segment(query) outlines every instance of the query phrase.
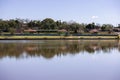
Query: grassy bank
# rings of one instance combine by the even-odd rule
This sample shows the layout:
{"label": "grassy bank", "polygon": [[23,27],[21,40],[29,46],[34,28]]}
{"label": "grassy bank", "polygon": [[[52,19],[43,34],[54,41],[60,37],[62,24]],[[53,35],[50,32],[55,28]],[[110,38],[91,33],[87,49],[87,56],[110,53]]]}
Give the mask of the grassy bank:
{"label": "grassy bank", "polygon": [[13,40],[11,39],[15,40],[13,39],[20,40],[18,39],[22,40],[20,39],[25,40],[29,39],[27,40],[32,39],[34,40],[35,39],[43,39],[41,40],[45,39],[49,39],[47,40],[51,39],[55,40],[53,39],[59,39],[57,40],[62,39],[120,39],[120,36],[115,35],[117,36],[99,36],[95,35],[97,36],[0,36],[0,40]]}

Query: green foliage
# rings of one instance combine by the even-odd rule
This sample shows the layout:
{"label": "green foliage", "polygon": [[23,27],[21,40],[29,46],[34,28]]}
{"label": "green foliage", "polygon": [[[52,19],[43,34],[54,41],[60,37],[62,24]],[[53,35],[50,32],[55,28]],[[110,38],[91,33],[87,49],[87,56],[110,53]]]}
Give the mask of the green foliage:
{"label": "green foliage", "polygon": [[41,22],[41,29],[47,29],[45,30],[53,29],[57,29],[57,26],[54,20],[50,18],[47,18],[42,21]]}
{"label": "green foliage", "polygon": [[9,30],[11,35],[14,35],[15,31],[15,29],[14,28],[10,28]]}
{"label": "green foliage", "polygon": [[112,30],[113,26],[114,25],[108,24],[103,24],[101,28],[102,31],[108,31]]}
{"label": "green foliage", "polygon": [[86,27],[86,29],[91,30],[91,29],[95,29],[96,28],[95,23],[91,23],[93,24],[88,24]]}
{"label": "green foliage", "polygon": [[40,21],[34,20],[32,21],[31,19],[31,21],[27,23],[28,27],[31,28],[36,27],[40,27],[41,26],[41,22]]}
{"label": "green foliage", "polygon": [[70,27],[71,31],[74,31],[74,33],[78,33],[78,32],[80,25],[81,24],[76,23],[72,23],[71,25],[70,23]]}
{"label": "green foliage", "polygon": [[[103,31],[111,31],[113,29],[113,25],[109,24],[103,24],[102,26],[98,25],[97,25],[94,23],[86,24],[82,23],[82,24],[74,22],[67,22],[63,21],[63,22],[60,20],[54,21],[53,19],[49,18],[47,18],[41,21],[39,20],[33,20],[23,19],[15,18],[17,19],[5,20],[0,19],[0,30],[4,32],[8,32],[9,31],[10,33],[10,28],[13,28],[17,30],[24,30],[29,28],[39,30],[59,30],[64,29],[68,32],[73,33],[81,33],[88,32],[92,29],[101,29]],[[120,27],[120,24],[117,26]]]}

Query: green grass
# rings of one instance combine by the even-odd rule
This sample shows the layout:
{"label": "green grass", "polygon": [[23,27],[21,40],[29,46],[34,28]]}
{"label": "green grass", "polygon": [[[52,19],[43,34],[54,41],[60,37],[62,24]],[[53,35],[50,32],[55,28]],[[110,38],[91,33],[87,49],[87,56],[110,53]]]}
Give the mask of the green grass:
{"label": "green grass", "polygon": [[[117,37],[119,36],[0,36],[0,39],[62,39],[60,38],[69,39],[103,39],[101,38],[106,39],[114,39],[119,38]],[[119,37],[120,38],[120,35]]]}

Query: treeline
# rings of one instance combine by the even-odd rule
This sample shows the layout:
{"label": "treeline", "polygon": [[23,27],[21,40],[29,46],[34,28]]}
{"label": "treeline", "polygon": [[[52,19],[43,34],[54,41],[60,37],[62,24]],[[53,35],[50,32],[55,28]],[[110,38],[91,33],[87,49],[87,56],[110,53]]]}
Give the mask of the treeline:
{"label": "treeline", "polygon": [[70,21],[72,22],[67,22],[59,20],[56,21],[50,18],[47,18],[41,21],[39,20],[35,20],[21,19],[17,19],[19,18],[15,19],[5,20],[0,19],[0,30],[3,32],[10,32],[11,29],[20,30],[24,29],[23,30],[27,29],[31,28],[29,29],[44,30],[58,30],[65,29],[67,31],[73,31],[75,33],[81,32],[80,33],[84,32],[88,32],[92,29],[95,29],[103,31],[110,31],[115,27],[119,27],[120,29],[120,25],[116,26],[114,26],[110,24],[102,24],[104,25],[95,24],[94,22],[89,24],[87,24],[81,23],[81,24],[76,22]]}

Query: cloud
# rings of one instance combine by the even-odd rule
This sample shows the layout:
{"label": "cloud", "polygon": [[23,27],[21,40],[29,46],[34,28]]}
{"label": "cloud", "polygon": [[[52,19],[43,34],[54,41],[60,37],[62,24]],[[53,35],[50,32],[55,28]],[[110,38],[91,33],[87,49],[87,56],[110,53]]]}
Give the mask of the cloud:
{"label": "cloud", "polygon": [[90,18],[95,19],[100,18],[97,16],[93,16]]}

